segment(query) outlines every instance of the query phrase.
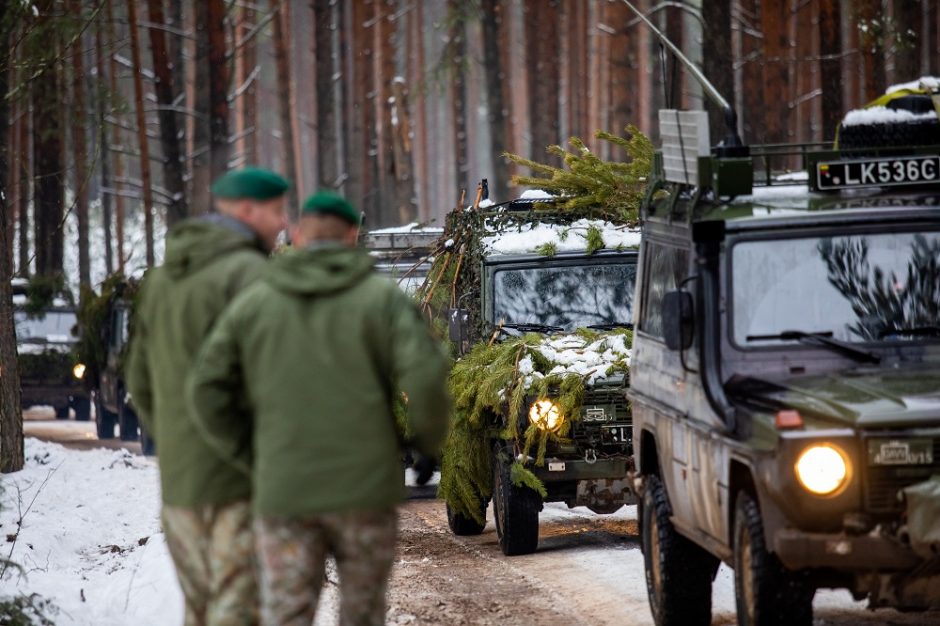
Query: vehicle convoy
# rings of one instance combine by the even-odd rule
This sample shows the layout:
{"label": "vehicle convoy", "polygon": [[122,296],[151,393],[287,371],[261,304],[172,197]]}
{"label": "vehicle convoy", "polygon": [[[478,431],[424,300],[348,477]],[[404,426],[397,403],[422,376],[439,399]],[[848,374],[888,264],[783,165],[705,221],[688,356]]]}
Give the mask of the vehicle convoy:
{"label": "vehicle convoy", "polygon": [[[644,204],[629,395],[633,413],[635,479],[650,604],[657,625],[710,623],[711,583],[721,560],[733,566],[739,624],[810,624],[816,588],[846,588],[872,606],[915,610],[940,608],[940,235],[940,146],[861,145],[856,131],[851,146],[743,146],[731,140],[702,154],[691,146],[708,145],[705,113],[661,111],[663,147],[657,157]],[[775,164],[801,162],[802,171],[778,177]],[[915,95],[938,97],[922,86]],[[882,127],[892,121],[889,113],[878,118]]]}
{"label": "vehicle convoy", "polygon": [[55,297],[38,307],[29,305],[27,293],[27,283],[21,280],[14,282],[14,320],[17,342],[18,363],[21,385],[21,403],[24,409],[34,406],[52,406],[58,419],[68,419],[70,409],[74,410],[76,420],[90,420],[90,403],[84,380],[86,366],[78,359],[76,348],[79,338],[79,328],[75,307],[62,297]]}
{"label": "vehicle convoy", "polygon": [[623,391],[627,385],[633,286],[636,271],[638,231],[632,227],[551,210],[552,198],[531,192],[519,200],[451,214],[439,258],[416,297],[433,306],[435,293],[444,292],[444,303],[437,312],[446,320],[458,359],[449,380],[456,404],[454,425],[443,456],[440,495],[446,502],[449,526],[458,536],[482,533],[487,505],[492,498],[499,545],[506,556],[530,553],[537,549],[542,502],[559,501],[607,514],[634,500],[626,476],[632,459],[631,416]]}

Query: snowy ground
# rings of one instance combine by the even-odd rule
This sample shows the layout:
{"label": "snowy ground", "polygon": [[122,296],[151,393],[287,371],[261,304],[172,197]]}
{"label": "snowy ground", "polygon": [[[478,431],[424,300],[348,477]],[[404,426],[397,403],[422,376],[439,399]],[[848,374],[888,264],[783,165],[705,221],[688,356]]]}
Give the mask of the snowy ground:
{"label": "snowy ground", "polygon": [[[24,576],[9,570],[0,583],[0,597],[13,593],[37,593],[53,601],[61,610],[52,620],[59,626],[175,626],[182,623],[182,600],[158,521],[159,492],[156,462],[124,450],[76,450],[31,438],[26,441],[27,466],[23,471],[0,477],[3,492],[0,504],[0,554],[24,566]],[[540,517],[540,541],[537,553],[508,559],[499,552],[490,510],[488,528],[479,537],[454,537],[448,532],[442,504],[433,500],[411,500],[401,508],[402,531],[390,588],[388,621],[392,624],[651,624],[633,506],[606,517],[581,508],[569,510],[562,504],[548,504]],[[940,624],[940,614],[901,614],[894,611],[870,612],[843,591],[819,591],[814,602],[816,626],[871,624],[913,625]],[[735,624],[733,572],[722,566],[714,586],[712,624]],[[316,626],[336,623],[336,585],[326,585]],[[67,436],[70,422],[59,422]]]}

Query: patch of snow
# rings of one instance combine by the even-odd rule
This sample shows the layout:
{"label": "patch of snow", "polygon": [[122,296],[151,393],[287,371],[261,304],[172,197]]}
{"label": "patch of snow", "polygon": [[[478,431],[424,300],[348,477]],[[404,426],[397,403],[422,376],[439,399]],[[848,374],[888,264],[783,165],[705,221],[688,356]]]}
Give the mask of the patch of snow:
{"label": "patch of snow", "polygon": [[[547,375],[576,375],[584,378],[587,386],[608,379],[610,366],[619,362],[630,363],[631,351],[627,346],[625,334],[611,333],[591,341],[577,335],[570,334],[547,336],[536,346],[529,350],[536,350],[553,365]],[[518,367],[520,374],[524,375],[524,385],[529,388],[546,375],[535,370],[531,354],[519,359]]]}
{"label": "patch of snow", "polygon": [[455,242],[454,238],[449,238],[444,244],[444,248],[448,249],[454,246]]}
{"label": "patch of snow", "polygon": [[636,248],[640,243],[640,233],[638,229],[601,220],[580,219],[569,225],[562,225],[539,223],[522,225],[518,230],[497,233],[483,238],[484,248],[491,254],[520,254],[535,253],[539,247],[548,244],[554,244],[556,252],[574,252],[587,250],[587,232],[593,226],[600,231],[605,249]]}
{"label": "patch of snow", "polygon": [[478,206],[481,209],[486,209],[491,207],[495,205],[496,203],[492,200],[488,198],[481,200]]}
{"label": "patch of snow", "polygon": [[801,170],[777,175],[774,177],[775,181],[784,182],[808,182],[809,178],[809,173],[805,170]]}
{"label": "patch of snow", "polygon": [[418,233],[441,234],[444,230],[439,227],[433,227],[423,226],[417,222],[413,222],[402,226],[374,230],[370,230],[368,234],[397,234]]}
{"label": "patch of snow", "polygon": [[924,89],[933,91],[934,90],[940,89],[940,78],[931,76],[924,76],[916,80],[904,83],[897,84],[890,86],[886,89],[885,94],[889,94],[903,90],[913,90]]}
{"label": "patch of snow", "polygon": [[909,123],[927,119],[937,119],[937,114],[932,112],[917,114],[904,110],[895,110],[882,106],[875,106],[867,108],[851,110],[845,116],[842,122],[842,127],[872,124]]}
{"label": "patch of snow", "polygon": [[555,196],[543,190],[539,189],[525,190],[520,197],[522,199],[555,199]]}
{"label": "patch of snow", "polygon": [[28,297],[23,294],[16,294],[12,296],[12,302],[14,306],[21,306],[26,305],[28,301]]}

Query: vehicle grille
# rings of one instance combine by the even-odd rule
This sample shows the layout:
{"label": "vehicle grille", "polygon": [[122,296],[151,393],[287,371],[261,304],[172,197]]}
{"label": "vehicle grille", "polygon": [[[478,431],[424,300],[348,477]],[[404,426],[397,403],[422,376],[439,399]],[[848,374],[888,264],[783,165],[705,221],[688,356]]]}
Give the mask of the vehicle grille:
{"label": "vehicle grille", "polygon": [[940,438],[933,438],[932,442],[933,452],[933,463],[929,465],[910,465],[887,467],[868,464],[866,468],[865,485],[865,491],[866,509],[873,513],[897,513],[903,509],[904,503],[899,497],[900,490],[928,479],[932,475],[940,473]]}
{"label": "vehicle grille", "polygon": [[[620,454],[632,450],[632,417],[629,404],[624,395],[622,388],[617,387],[609,390],[591,390],[586,393],[583,403],[581,419],[573,423],[570,435],[580,449],[594,449],[599,452]],[[615,435],[609,428],[615,426],[624,428],[625,441],[618,440],[621,430]],[[600,419],[599,414],[602,408],[604,417]]]}

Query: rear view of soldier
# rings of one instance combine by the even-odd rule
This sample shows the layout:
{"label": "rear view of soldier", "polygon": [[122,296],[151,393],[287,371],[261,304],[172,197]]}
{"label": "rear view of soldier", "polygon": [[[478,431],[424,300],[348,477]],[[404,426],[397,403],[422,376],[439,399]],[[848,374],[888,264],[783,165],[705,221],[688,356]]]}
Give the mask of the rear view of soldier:
{"label": "rear view of soldier", "polygon": [[168,232],[165,264],[149,272],[140,292],[129,356],[127,383],[141,420],[157,444],[163,501],[162,522],[186,602],[186,626],[240,626],[258,623],[257,583],[254,563],[249,501],[251,489],[249,479],[224,462],[198,435],[183,398],[184,382],[203,340],[228,302],[260,274],[279,233],[285,228],[284,196],[289,184],[275,173],[251,167],[224,175],[212,185],[218,213],[184,221]]}
{"label": "rear view of soldier", "polygon": [[308,199],[292,238],[298,249],[275,258],[264,278],[241,294],[221,318],[205,345],[189,383],[194,413],[208,439],[238,466],[246,443],[239,434],[253,429],[253,479],[258,553],[261,564],[263,623],[272,626],[309,626],[314,618],[328,554],[336,557],[341,585],[341,625],[384,624],[386,584],[394,556],[397,521],[395,506],[403,497],[399,443],[391,401],[400,391],[407,398],[412,444],[421,454],[434,455],[442,441],[447,427],[446,361],[413,303],[394,283],[375,273],[370,254],[355,248],[361,216],[342,197],[322,192]]}

